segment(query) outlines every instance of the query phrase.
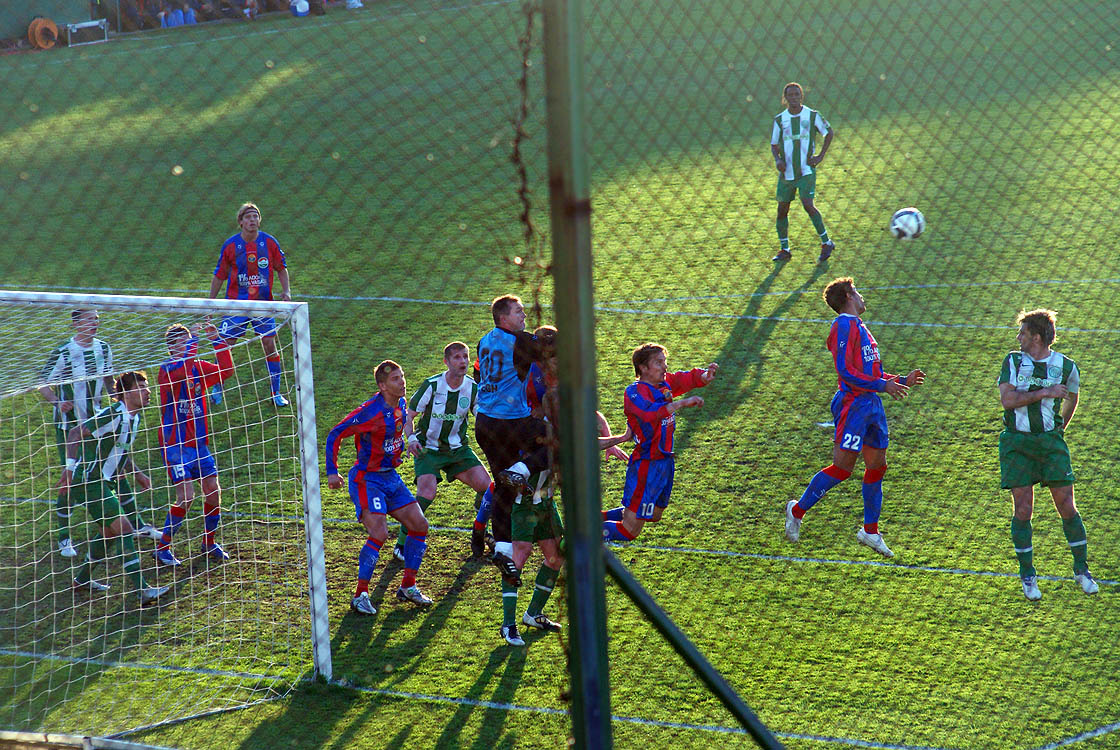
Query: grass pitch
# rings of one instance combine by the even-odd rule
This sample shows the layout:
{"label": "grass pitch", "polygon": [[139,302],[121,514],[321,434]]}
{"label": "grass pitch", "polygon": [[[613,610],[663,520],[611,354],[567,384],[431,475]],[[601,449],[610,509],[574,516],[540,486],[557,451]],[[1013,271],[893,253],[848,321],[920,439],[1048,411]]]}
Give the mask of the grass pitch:
{"label": "grass pitch", "polygon": [[[1117,281],[1110,239],[1120,231],[1108,180],[1120,130],[1117,9],[1096,2],[1008,7],[953,0],[914,11],[882,2],[878,3],[588,3],[585,41],[601,408],[618,427],[633,345],[660,340],[678,368],[719,361],[723,368],[700,409],[681,412],[677,482],[666,520],[617,553],[789,747],[1120,747],[1118,535],[1116,444]],[[0,116],[4,285],[13,288],[203,291],[238,202],[255,199],[288,255],[295,297],[311,302],[319,435],[373,392],[371,366],[388,357],[402,363],[413,385],[440,368],[441,346],[452,338],[474,343],[489,326],[485,302],[509,290],[548,305],[543,69],[536,24],[527,70],[531,108],[523,154],[539,238],[524,248],[511,152],[526,16],[516,3],[371,3],[362,11],[175,30],[75,50],[3,58],[0,77],[13,105]],[[324,494],[335,686],[303,685],[282,699],[133,736],[148,743],[189,747],[554,747],[568,737],[563,639],[531,636],[526,650],[511,650],[498,639],[499,599],[494,571],[464,563],[471,498],[461,486],[441,486],[420,583],[437,603],[423,613],[394,603],[399,563],[379,563],[372,620],[346,614],[361,539],[344,492]],[[1080,363],[1084,390],[1069,437],[1100,595],[1086,598],[1073,582],[1064,537],[1047,498],[1037,497],[1034,545],[1044,599],[1030,606],[1021,598],[1008,531],[1010,504],[998,487],[998,365],[1014,344],[1014,313],[1038,305],[1059,310],[1059,349]],[[862,510],[857,481],[847,481],[811,511],[796,547],[782,539],[783,507],[829,459],[828,402],[836,383],[824,342],[832,315],[818,295],[830,278],[852,274],[868,300],[867,320],[890,372],[922,367],[929,381],[905,401],[887,403],[891,440],[882,529],[898,557],[886,564],[854,541]],[[620,594],[608,585],[612,705],[617,747],[747,747],[752,743]],[[817,203],[839,248],[828,265],[816,265],[816,237],[799,206],[790,212],[794,260],[776,267],[769,129],[785,81],[799,80],[838,134],[818,177]],[[119,721],[76,711],[82,699],[57,687],[32,707],[25,677],[13,666],[3,702],[13,727],[115,731]],[[170,692],[237,696],[237,689],[198,673],[180,682],[130,681],[122,670],[86,666],[99,689],[158,702]],[[891,212],[916,204],[930,223],[920,240],[898,244],[884,230]],[[620,501],[623,467],[603,464],[603,507]],[[162,620],[129,631],[170,644],[176,625]],[[253,633],[254,647],[268,651],[268,633]],[[559,590],[548,610],[565,619]],[[15,627],[0,647],[20,646]]]}

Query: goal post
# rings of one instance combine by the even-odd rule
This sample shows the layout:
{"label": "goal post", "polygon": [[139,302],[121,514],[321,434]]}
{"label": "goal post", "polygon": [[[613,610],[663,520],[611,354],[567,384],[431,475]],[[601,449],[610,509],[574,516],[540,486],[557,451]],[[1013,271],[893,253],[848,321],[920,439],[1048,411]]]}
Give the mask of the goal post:
{"label": "goal post", "polygon": [[[307,303],[0,291],[0,612],[0,729],[116,734],[242,706],[286,694],[295,684],[312,676],[332,677],[309,316]],[[72,404],[69,426],[53,401],[84,405],[83,420],[114,407],[107,384],[125,372],[146,371],[151,403],[128,414],[139,415],[122,469],[105,481],[134,530],[144,523],[148,534],[119,535],[110,529],[106,502],[77,503],[74,491],[61,494],[56,486],[64,468],[65,442],[80,409]],[[183,420],[207,432],[217,474],[198,461],[184,482],[163,448],[163,420],[186,404]],[[189,390],[162,404],[160,368],[185,361],[206,361],[213,378],[167,382]],[[168,327],[187,327],[186,354],[176,358],[169,349]],[[163,565],[153,553],[165,544],[182,565]],[[141,590],[169,590],[151,606],[141,606]],[[182,484],[191,487],[192,503],[184,504]],[[63,536],[78,554],[64,557]],[[84,571],[106,591],[82,580]],[[221,391],[208,392],[220,378]]]}

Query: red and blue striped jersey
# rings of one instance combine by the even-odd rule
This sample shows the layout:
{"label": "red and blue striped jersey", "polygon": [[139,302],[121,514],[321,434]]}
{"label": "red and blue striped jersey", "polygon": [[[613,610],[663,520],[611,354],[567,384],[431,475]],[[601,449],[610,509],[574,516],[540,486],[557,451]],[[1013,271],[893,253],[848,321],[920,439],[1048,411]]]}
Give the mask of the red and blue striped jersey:
{"label": "red and blue striped jersey", "polygon": [[834,320],[827,341],[827,347],[833,355],[840,391],[857,395],[873,392],[882,392],[888,381],[898,376],[883,372],[877,342],[859,317],[842,313]]}
{"label": "red and blue striped jersey", "polygon": [[550,384],[548,383],[544,372],[537,363],[532,363],[525,383],[526,399],[531,410],[535,410],[542,409],[544,396],[547,391]]}
{"label": "red and blue striped jersey", "polygon": [[626,387],[624,399],[624,411],[629,426],[635,437],[637,444],[631,455],[631,459],[658,459],[672,456],[675,421],[675,414],[669,413],[668,406],[674,395],[679,396],[706,384],[701,377],[705,370],[698,368],[692,370],[666,373],[666,380],[656,386],[639,380]]}
{"label": "red and blue striped jersey", "polygon": [[255,242],[246,242],[239,232],[223,242],[214,275],[220,280],[227,280],[226,299],[255,300],[272,300],[273,273],[286,266],[286,257],[275,238],[264,232],[259,232]]}
{"label": "red and blue striped jersey", "polygon": [[396,468],[403,460],[406,449],[406,442],[403,434],[406,416],[407,401],[402,397],[395,406],[390,406],[379,392],[378,395],[364,403],[341,420],[329,433],[326,446],[326,464],[327,474],[338,474],[337,459],[340,442],[343,438],[353,435],[357,456],[355,464],[362,471],[382,471]]}
{"label": "red and blue striped jersey", "polygon": [[218,364],[192,357],[165,362],[160,368],[157,378],[160,402],[161,424],[159,442],[162,447],[189,447],[206,446],[208,441],[207,390],[212,386],[225,380],[232,375],[234,366],[228,346],[223,342],[214,343]]}

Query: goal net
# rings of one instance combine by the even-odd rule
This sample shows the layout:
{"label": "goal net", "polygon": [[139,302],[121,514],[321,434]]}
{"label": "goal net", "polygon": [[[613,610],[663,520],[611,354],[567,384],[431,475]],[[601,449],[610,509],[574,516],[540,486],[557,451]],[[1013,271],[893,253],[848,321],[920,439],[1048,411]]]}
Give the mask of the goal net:
{"label": "goal net", "polygon": [[[331,674],[306,304],[0,291],[0,728],[111,735],[284,696],[301,678]],[[124,402],[125,416],[109,419],[121,407],[110,400],[109,382],[130,371],[145,371],[150,389],[150,403]],[[68,493],[58,487],[67,456],[58,446],[90,432],[70,453],[79,457]],[[182,446],[205,442],[214,462],[192,459]],[[136,533],[115,536],[110,515],[122,514]],[[116,504],[104,500],[110,487]]]}

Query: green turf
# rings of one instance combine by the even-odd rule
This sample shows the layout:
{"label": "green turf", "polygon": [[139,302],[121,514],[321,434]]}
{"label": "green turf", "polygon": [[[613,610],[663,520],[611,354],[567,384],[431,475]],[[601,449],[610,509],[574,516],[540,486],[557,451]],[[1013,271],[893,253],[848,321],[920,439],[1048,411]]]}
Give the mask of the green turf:
{"label": "green turf", "polygon": [[[677,483],[666,520],[617,553],[788,747],[819,748],[833,742],[953,748],[1044,746],[1118,723],[1120,543],[1116,461],[1117,221],[1111,185],[1120,129],[1119,11],[1100,2],[1005,4],[944,0],[919,8],[876,0],[824,3],[588,3],[585,46],[601,407],[615,427],[622,423],[621,391],[632,379],[629,350],[649,339],[669,346],[671,366],[722,365],[701,409],[679,414]],[[319,435],[373,392],[371,367],[386,357],[402,363],[412,387],[437,370],[445,341],[475,342],[489,326],[485,302],[508,290],[549,303],[543,75],[538,22],[528,70],[532,105],[523,146],[538,240],[522,246],[515,164],[509,162],[525,18],[518,3],[366,2],[366,10],[132,35],[107,45],[0,59],[0,76],[9,104],[0,116],[1,285],[11,288],[203,291],[239,202],[254,199],[289,257],[294,298],[310,301]],[[247,709],[134,735],[141,742],[188,747],[562,747],[567,739],[565,639],[535,637],[519,652],[498,640],[499,598],[494,571],[464,562],[472,492],[442,484],[420,583],[437,604],[423,613],[393,601],[401,567],[383,554],[372,594],[379,616],[365,621],[346,614],[361,538],[344,491],[324,493],[331,637],[337,686],[309,685]],[[73,606],[59,558],[50,556],[49,503],[5,507],[3,601],[27,601],[0,646],[40,645],[76,659],[103,647],[109,655],[295,678],[309,670],[298,524],[231,519],[232,571],[185,575],[173,606],[148,614],[112,596]],[[1094,599],[1076,589],[1061,527],[1045,496],[1036,500],[1034,551],[1044,596],[1032,607],[1021,598],[1009,534],[1010,500],[998,488],[998,366],[1014,342],[1014,313],[1038,305],[1059,310],[1060,350],[1078,360],[1084,387],[1070,439],[1093,571],[1105,584]],[[888,371],[926,370],[928,382],[905,401],[886,403],[892,440],[882,527],[898,558],[884,567],[854,539],[861,516],[858,473],[810,512],[797,547],[782,539],[783,506],[829,458],[828,403],[836,383],[824,342],[832,315],[819,296],[828,279],[855,275]],[[273,682],[54,663],[35,672],[6,660],[0,715],[11,728],[105,731],[276,695]],[[735,724],[614,586],[608,586],[612,706],[617,747],[750,747],[747,736],[715,731]],[[776,268],[770,126],[784,82],[797,79],[837,131],[818,178],[817,203],[839,248],[829,264],[816,266],[816,237],[798,204],[789,214],[794,260]],[[266,500],[226,494],[235,511],[298,515],[298,498],[284,469],[255,470],[243,444],[284,432],[270,412],[263,425],[220,437],[223,483],[276,487]],[[50,455],[32,457],[31,479],[0,468],[13,496],[49,498]],[[892,210],[917,204],[930,222],[922,239],[899,244],[884,231]],[[34,421],[33,398],[0,420],[5,453]],[[603,506],[620,501],[624,467],[603,464]],[[208,654],[203,631],[225,628],[229,649]],[[1120,732],[1109,731],[1076,746],[1120,748]],[[29,581],[9,567],[34,556],[43,575]],[[567,621],[559,590],[547,611]],[[161,484],[147,503],[161,509],[168,492]],[[269,631],[292,614],[296,621],[277,639]],[[240,367],[259,347],[237,352]]]}

